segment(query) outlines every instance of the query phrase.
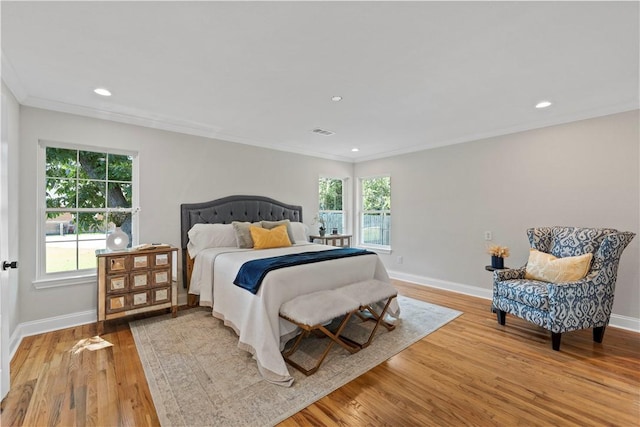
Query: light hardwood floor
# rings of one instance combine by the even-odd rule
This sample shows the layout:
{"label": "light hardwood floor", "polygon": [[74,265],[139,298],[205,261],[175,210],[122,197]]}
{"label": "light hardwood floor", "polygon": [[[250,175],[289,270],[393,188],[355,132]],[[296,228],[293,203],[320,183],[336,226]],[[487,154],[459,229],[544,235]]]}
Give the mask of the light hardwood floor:
{"label": "light hardwood floor", "polygon": [[[549,333],[509,315],[505,326],[498,325],[487,300],[395,281],[401,294],[459,310],[464,314],[390,359],[285,421],[282,426],[319,425],[439,425],[523,425],[640,426],[640,334],[609,327],[602,344],[593,343],[590,331],[579,331],[563,335],[560,353],[552,351]],[[95,325],[87,325],[25,338],[11,363],[12,389],[2,405],[1,426],[158,425],[158,420],[128,324],[122,320],[108,323],[103,338],[113,343],[113,347],[93,352],[85,351],[74,355],[69,351],[78,340],[95,335]]]}

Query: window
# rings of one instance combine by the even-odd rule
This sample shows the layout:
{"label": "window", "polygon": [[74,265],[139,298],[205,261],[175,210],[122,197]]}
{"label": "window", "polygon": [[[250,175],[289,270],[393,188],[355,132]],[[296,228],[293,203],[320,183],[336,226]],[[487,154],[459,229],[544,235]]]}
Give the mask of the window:
{"label": "window", "polygon": [[359,241],[360,245],[367,246],[379,247],[383,249],[390,249],[390,230],[391,208],[390,199],[391,185],[389,176],[379,176],[381,177],[360,178],[360,202]]}
{"label": "window", "polygon": [[319,179],[319,216],[324,220],[326,229],[328,233],[332,233],[335,229],[339,235],[345,233],[344,194],[344,182],[342,179],[321,177]]}
{"label": "window", "polygon": [[134,153],[118,153],[103,151],[91,151],[80,148],[43,144],[44,158],[44,213],[41,226],[40,277],[52,274],[67,276],[71,275],[94,274],[96,265],[95,251],[106,247],[107,236],[118,226],[129,235],[129,241],[133,242],[132,214],[136,209],[132,209],[134,198]]}

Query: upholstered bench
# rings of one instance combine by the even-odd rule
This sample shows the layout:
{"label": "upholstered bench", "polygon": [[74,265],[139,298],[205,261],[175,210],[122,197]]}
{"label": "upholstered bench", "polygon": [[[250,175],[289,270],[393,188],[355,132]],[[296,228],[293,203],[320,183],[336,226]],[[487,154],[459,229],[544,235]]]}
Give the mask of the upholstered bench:
{"label": "upholstered bench", "polygon": [[[361,308],[359,302],[340,293],[336,290],[327,290],[301,295],[281,305],[279,316],[295,324],[303,330],[290,349],[282,352],[283,358],[290,364],[308,376],[316,372],[330,351],[335,342],[351,353],[359,351],[360,347],[342,340],[340,334],[353,314]],[[318,330],[331,339],[328,343],[326,348],[314,367],[310,369],[306,369],[294,361],[290,359],[291,355],[296,352],[303,338],[309,336],[311,332]],[[345,316],[334,333],[324,326],[340,316]]]}
{"label": "upholstered bench", "polygon": [[[355,313],[363,320],[368,320],[377,321],[366,342],[360,343],[343,337],[341,338],[361,348],[368,347],[371,343],[378,328],[382,324],[386,329],[390,331],[394,329],[395,325],[389,323],[384,320],[386,313],[391,302],[397,295],[397,290],[389,283],[374,279],[358,282],[336,289],[344,298],[357,300],[360,309]],[[381,311],[377,312],[375,307],[379,303],[384,304]],[[361,313],[367,313],[371,316],[365,316]]]}
{"label": "upholstered bench", "polygon": [[[306,375],[310,375],[316,372],[330,351],[335,342],[351,353],[355,353],[361,349],[369,346],[380,324],[384,325],[388,330],[392,330],[396,327],[383,320],[391,302],[397,295],[397,291],[391,284],[374,279],[364,281],[353,283],[337,289],[316,292],[299,296],[283,304],[280,309],[280,317],[285,319],[295,324],[303,330],[289,350],[283,351],[284,360]],[[331,339],[313,368],[307,370],[289,358],[297,351],[302,340],[316,330],[321,332]],[[377,322],[365,343],[360,343],[340,335],[353,314],[357,315],[363,320],[373,320]],[[334,333],[329,330],[324,326],[340,316],[344,316]],[[379,313],[375,307],[379,303],[383,303],[383,308]],[[360,311],[371,314],[365,317]]]}

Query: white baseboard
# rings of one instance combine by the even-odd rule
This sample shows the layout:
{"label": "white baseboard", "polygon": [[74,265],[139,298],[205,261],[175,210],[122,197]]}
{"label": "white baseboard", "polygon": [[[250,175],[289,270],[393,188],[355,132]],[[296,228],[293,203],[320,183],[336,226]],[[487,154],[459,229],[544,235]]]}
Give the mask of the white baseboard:
{"label": "white baseboard", "polygon": [[[388,270],[388,274],[393,279],[404,281],[424,286],[436,288],[463,294],[490,300],[492,299],[492,290],[469,285],[452,282],[421,276]],[[635,332],[640,332],[640,319],[616,314],[612,313],[610,320],[609,326],[623,329]]]}
{"label": "white baseboard", "polygon": [[640,319],[616,314],[612,313],[610,320],[609,326],[611,326],[636,332],[640,332]]}
{"label": "white baseboard", "polygon": [[391,278],[416,284],[450,291],[485,299],[492,299],[492,289],[485,289],[474,286],[447,281],[421,276],[398,272],[389,270],[388,273]]}
{"label": "white baseboard", "polygon": [[13,360],[13,358],[21,342],[23,337],[20,333],[20,325],[18,325],[10,337],[9,348],[9,361]]}
{"label": "white baseboard", "polygon": [[10,360],[12,359],[22,340],[25,337],[53,331],[96,322],[97,315],[96,310],[89,310],[87,311],[74,313],[43,319],[21,323],[17,326],[10,338]]}

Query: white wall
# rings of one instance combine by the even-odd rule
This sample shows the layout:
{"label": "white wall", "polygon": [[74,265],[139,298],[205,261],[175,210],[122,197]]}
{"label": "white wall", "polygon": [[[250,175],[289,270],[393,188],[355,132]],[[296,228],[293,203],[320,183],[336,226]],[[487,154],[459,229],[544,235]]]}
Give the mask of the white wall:
{"label": "white wall", "polygon": [[140,168],[140,242],[165,242],[180,247],[180,204],[205,201],[235,194],[264,195],[287,203],[303,205],[303,221],[310,225],[318,204],[317,182],[319,175],[352,176],[353,164],[316,158],[130,125],[21,106],[21,129],[20,194],[24,195],[20,201],[20,314],[21,322],[33,322],[42,319],[95,310],[97,297],[95,283],[38,290],[31,285],[36,274],[35,257],[37,237],[35,229],[37,218],[36,156],[39,139],[102,147],[109,147],[138,151]]}
{"label": "white wall", "polygon": [[[624,231],[639,232],[639,148],[640,144],[638,110],[604,117],[356,164],[355,177],[386,173],[391,173],[392,191],[392,254],[381,256],[392,275],[486,296],[491,295],[491,275],[483,268],[490,262],[485,250],[484,231],[493,231],[493,242],[508,246],[513,254],[506,261],[507,266],[523,266],[528,256],[527,228],[534,226],[565,225],[592,227],[612,227]],[[619,268],[614,309],[616,315],[640,319],[639,252],[640,236],[636,236],[623,254]],[[396,264],[397,256],[403,256],[403,264]]]}

